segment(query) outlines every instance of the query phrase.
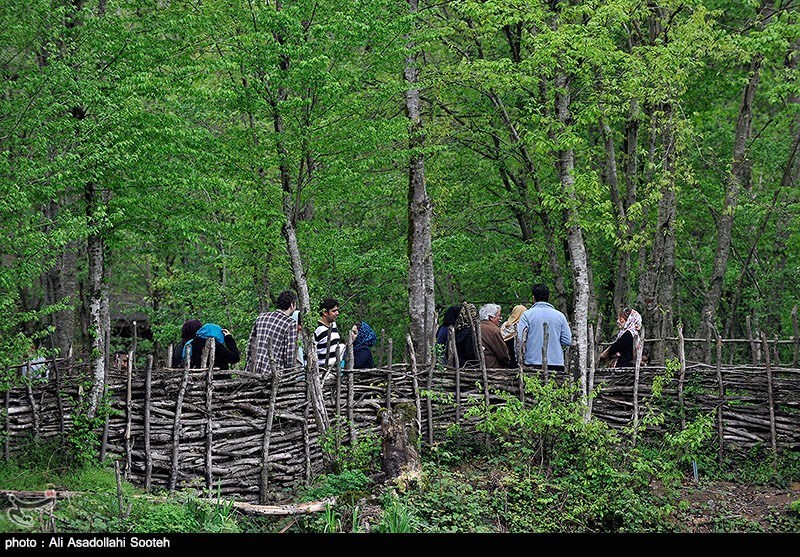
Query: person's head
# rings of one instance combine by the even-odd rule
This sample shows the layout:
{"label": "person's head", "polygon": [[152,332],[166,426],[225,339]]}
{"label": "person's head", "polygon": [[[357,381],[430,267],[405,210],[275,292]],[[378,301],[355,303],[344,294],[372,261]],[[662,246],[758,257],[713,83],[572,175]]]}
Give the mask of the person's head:
{"label": "person's head", "polygon": [[362,345],[369,346],[373,346],[377,339],[376,335],[372,328],[364,321],[361,321],[354,324],[351,330],[351,334],[353,334],[353,346],[358,347]]}
{"label": "person's head", "polygon": [[461,306],[454,305],[447,308],[443,318],[442,325],[444,327],[454,326],[461,310]]}
{"label": "person's head", "polygon": [[197,319],[192,319],[184,322],[182,326],[181,333],[182,340],[189,340],[194,338],[197,332],[203,325],[201,321]]}
{"label": "person's head", "polygon": [[545,302],[549,301],[549,297],[550,293],[549,289],[544,283],[538,283],[533,285],[531,292],[535,302],[539,302],[540,301]]}
{"label": "person's head", "polygon": [[461,309],[455,325],[455,330],[461,330],[468,327],[471,327],[471,323],[478,319],[478,313],[474,304],[470,303],[466,303],[460,307]]}
{"label": "person's head", "polygon": [[277,309],[287,312],[291,309],[293,312],[296,306],[297,297],[294,291],[290,290],[283,290],[278,296],[276,302]]}
{"label": "person's head", "polygon": [[328,297],[330,298],[325,298],[320,302],[319,307],[321,320],[325,323],[329,325],[335,321],[339,314],[339,305],[337,299]]}
{"label": "person's head", "polygon": [[501,317],[501,306],[491,303],[487,303],[482,306],[479,311],[479,317],[481,321],[488,320],[493,323],[499,326]]}
{"label": "person's head", "polygon": [[118,350],[114,352],[114,367],[118,369],[127,369],[129,361],[129,354],[124,350]]}
{"label": "person's head", "polygon": [[618,313],[617,323],[620,328],[624,326],[631,314],[631,309],[626,307]]}

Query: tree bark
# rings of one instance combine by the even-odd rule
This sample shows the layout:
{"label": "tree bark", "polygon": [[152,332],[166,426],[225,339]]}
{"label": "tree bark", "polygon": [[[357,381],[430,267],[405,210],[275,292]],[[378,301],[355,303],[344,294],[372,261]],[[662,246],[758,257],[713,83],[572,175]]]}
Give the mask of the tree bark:
{"label": "tree bark", "polygon": [[87,207],[87,218],[93,229],[87,240],[87,248],[89,268],[88,279],[89,301],[89,327],[91,339],[90,370],[92,385],[89,393],[87,414],[90,418],[95,416],[104,390],[107,346],[106,348],[107,333],[104,316],[104,305],[108,306],[107,289],[105,283],[105,248],[102,232],[96,228],[101,224],[97,222],[97,206],[101,202],[99,193],[95,184],[90,182],[86,186],[85,192]]}
{"label": "tree bark", "polygon": [[[410,331],[420,366],[424,368],[431,364],[433,357],[433,344],[436,324],[433,261],[431,246],[431,235],[432,205],[426,189],[423,148],[425,144],[421,112],[418,60],[421,54],[413,39],[407,38],[408,54],[404,62],[405,96],[405,108],[409,124],[408,129],[410,158],[408,169],[409,175],[408,198],[408,245],[409,275],[408,284]],[[418,0],[408,0],[410,14],[414,17],[419,12]]]}
{"label": "tree bark", "polygon": [[[715,255],[708,287],[701,314],[698,336],[704,338],[709,336],[709,320],[715,320],[722,293],[724,275],[731,246],[732,231],[739,192],[742,188],[748,186],[750,179],[750,167],[748,143],[750,139],[753,114],[753,102],[760,80],[763,55],[758,53],[751,61],[748,72],[749,78],[742,94],[735,132],[732,162],[731,169],[727,178],[725,195],[717,226],[717,239]],[[765,16],[759,26],[763,30],[772,14],[773,0],[765,0],[759,12]]]}
{"label": "tree bark", "polygon": [[[557,170],[564,195],[569,201],[567,211],[567,239],[572,266],[574,289],[573,342],[577,349],[577,363],[582,395],[585,402],[587,394],[588,328],[588,312],[590,301],[589,264],[581,227],[575,207],[579,206],[574,185],[574,153],[571,148],[557,151]],[[556,75],[556,114],[562,129],[568,129],[571,124],[570,103],[570,80],[563,72]]]}

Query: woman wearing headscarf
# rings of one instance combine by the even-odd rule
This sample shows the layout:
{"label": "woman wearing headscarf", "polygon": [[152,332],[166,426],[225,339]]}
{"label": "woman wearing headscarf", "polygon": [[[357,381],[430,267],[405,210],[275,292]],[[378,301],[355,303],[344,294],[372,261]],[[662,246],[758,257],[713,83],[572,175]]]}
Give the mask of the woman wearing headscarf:
{"label": "woman wearing headscarf", "polygon": [[351,333],[355,333],[355,337],[353,341],[353,369],[371,369],[375,368],[371,348],[377,340],[376,335],[372,328],[365,321],[361,321],[353,326]]}
{"label": "woman wearing headscarf", "polygon": [[455,329],[455,337],[456,349],[460,367],[478,364],[478,358],[475,352],[473,325],[478,322],[478,313],[475,305],[471,303],[467,303],[462,306],[454,327]]}
{"label": "woman wearing headscarf", "polygon": [[522,315],[527,309],[525,305],[519,304],[513,308],[511,313],[505,322],[501,325],[501,332],[503,339],[507,345],[510,359],[507,367],[511,368],[517,367],[516,341],[517,333],[517,325]]}
{"label": "woman wearing headscarf", "polygon": [[610,360],[608,367],[635,367],[635,353],[641,357],[643,345],[642,317],[635,309],[625,308],[619,315],[617,321],[619,331],[615,341],[600,354],[600,360]]}
{"label": "woman wearing headscarf", "polygon": [[172,356],[171,364],[173,368],[178,368],[182,367],[184,348],[187,342],[192,340],[195,336],[197,332],[202,326],[202,322],[197,319],[191,319],[184,322],[181,329],[181,341],[174,349]]}
{"label": "woman wearing headscarf", "polygon": [[[213,367],[223,370],[229,369],[230,364],[234,364],[240,361],[240,353],[235,340],[231,334],[227,329],[222,329],[219,325],[212,323],[206,323],[197,332],[192,340],[187,345],[191,344],[191,351],[190,368],[199,368],[201,365],[201,357],[207,341],[211,338],[216,343]],[[185,345],[183,359],[185,364],[185,354],[187,350]],[[229,377],[229,375],[219,377],[224,378]]]}

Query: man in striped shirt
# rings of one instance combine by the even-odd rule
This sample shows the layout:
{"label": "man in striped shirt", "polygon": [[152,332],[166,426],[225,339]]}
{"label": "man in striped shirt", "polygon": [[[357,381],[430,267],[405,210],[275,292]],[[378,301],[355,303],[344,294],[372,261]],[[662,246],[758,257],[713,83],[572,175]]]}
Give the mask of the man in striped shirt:
{"label": "man in striped shirt", "polygon": [[345,345],[341,338],[335,321],[339,314],[338,300],[332,298],[326,298],[319,304],[320,316],[314,335],[319,366],[327,368],[338,365],[340,361]]}
{"label": "man in striped shirt", "polygon": [[297,322],[291,317],[296,308],[297,297],[293,291],[287,290],[280,293],[276,302],[277,310],[260,314],[255,321],[249,338],[249,342],[247,371],[263,374],[269,373],[271,369],[270,360],[270,353],[274,359],[276,369],[287,371],[295,367],[296,361],[298,330]]}

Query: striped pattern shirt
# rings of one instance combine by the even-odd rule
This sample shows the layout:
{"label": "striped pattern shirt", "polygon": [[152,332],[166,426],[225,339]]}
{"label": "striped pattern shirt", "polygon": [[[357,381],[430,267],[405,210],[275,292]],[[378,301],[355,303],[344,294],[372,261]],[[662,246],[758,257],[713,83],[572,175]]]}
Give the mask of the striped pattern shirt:
{"label": "striped pattern shirt", "polygon": [[340,336],[337,326],[335,322],[331,323],[330,327],[319,321],[317,327],[314,332],[314,337],[319,365],[322,367],[330,367],[338,364],[342,352],[345,346]]}
{"label": "striped pattern shirt", "polygon": [[278,310],[270,312],[262,313],[256,318],[250,335],[248,355],[250,359],[247,366],[248,371],[267,375],[270,371],[270,352],[272,352],[277,368],[285,371],[294,367],[296,362],[298,331],[297,323],[283,311]]}

